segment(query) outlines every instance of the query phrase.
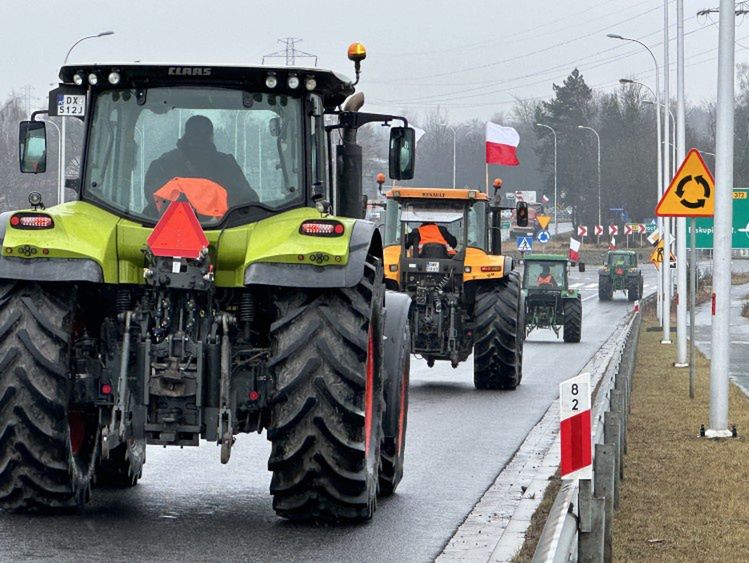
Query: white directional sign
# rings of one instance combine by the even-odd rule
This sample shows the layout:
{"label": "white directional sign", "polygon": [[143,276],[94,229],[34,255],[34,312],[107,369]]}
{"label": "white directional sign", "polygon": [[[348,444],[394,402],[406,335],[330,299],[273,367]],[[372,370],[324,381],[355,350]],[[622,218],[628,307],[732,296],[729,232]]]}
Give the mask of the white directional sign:
{"label": "white directional sign", "polygon": [[579,227],[578,225],[577,233],[579,237],[584,237],[588,235],[588,228],[585,226],[580,225]]}
{"label": "white directional sign", "polygon": [[594,235],[597,236],[601,236],[604,234],[604,230],[603,225],[595,225],[594,228]]}
{"label": "white directional sign", "polygon": [[624,233],[625,235],[629,235],[633,234],[633,228],[637,226],[638,225],[626,224],[624,226]]}
{"label": "white directional sign", "polygon": [[592,479],[592,431],[591,408],[591,389],[590,374],[586,373],[560,383],[560,431],[561,453],[560,474],[563,479]]}
{"label": "white directional sign", "polygon": [[609,235],[614,236],[618,235],[618,226],[616,225],[610,225],[608,229]]}

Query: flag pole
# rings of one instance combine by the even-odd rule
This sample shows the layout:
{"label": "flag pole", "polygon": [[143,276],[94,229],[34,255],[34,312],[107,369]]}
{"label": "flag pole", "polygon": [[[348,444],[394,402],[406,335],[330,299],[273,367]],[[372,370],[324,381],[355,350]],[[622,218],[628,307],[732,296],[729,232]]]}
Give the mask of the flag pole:
{"label": "flag pole", "polygon": [[488,163],[485,163],[485,189],[487,194],[489,194],[489,176]]}

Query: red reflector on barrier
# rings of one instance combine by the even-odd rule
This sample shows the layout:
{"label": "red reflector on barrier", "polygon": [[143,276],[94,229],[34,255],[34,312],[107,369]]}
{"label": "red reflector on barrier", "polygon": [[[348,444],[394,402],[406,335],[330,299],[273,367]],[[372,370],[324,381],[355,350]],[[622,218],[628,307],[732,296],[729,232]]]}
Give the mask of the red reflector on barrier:
{"label": "red reflector on barrier", "polygon": [[171,203],[147,240],[147,244],[155,256],[178,257],[195,259],[199,257],[202,249],[208,247],[208,241],[191,205],[185,201],[176,201]]}

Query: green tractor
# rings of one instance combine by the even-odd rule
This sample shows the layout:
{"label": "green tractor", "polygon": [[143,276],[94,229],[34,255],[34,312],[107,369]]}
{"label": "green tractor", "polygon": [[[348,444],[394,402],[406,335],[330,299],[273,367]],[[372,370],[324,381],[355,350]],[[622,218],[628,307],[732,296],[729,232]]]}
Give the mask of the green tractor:
{"label": "green tractor", "polygon": [[[1,216],[0,305],[0,509],[15,511],[78,508],[88,500],[93,484],[132,487],[141,475],[147,444],[178,447],[197,446],[202,439],[219,444],[222,463],[228,462],[237,433],[265,432],[272,446],[269,462],[274,509],[282,518],[356,522],[371,518],[379,495],[393,494],[403,474],[410,345],[408,297],[385,291],[381,237],[374,224],[360,219],[364,213],[361,182],[362,148],[356,141],[358,127],[370,122],[403,122],[390,131],[390,173],[395,180],[412,178],[415,158],[413,129],[400,117],[359,112],[364,97],[354,92],[365,51],[356,43],[348,52],[356,67],[356,82],[319,68],[134,65],[72,65],[60,69],[61,86],[50,93],[49,114],[79,120],[84,130],[80,177],[67,183],[77,191],[75,200],[46,209],[38,192],[30,194],[31,209],[6,213]],[[45,123],[34,118],[20,126],[21,171],[42,173],[46,166]]]}
{"label": "green tractor", "polygon": [[568,262],[566,256],[543,254],[531,254],[525,258],[522,288],[525,310],[526,336],[536,329],[552,329],[557,337],[563,327],[563,342],[575,343],[580,342],[582,325],[582,304],[580,292],[569,287],[568,272]]}
{"label": "green tractor", "polygon": [[603,266],[599,271],[599,278],[598,293],[600,301],[609,301],[613,299],[614,290],[626,292],[629,301],[635,301],[641,299],[643,294],[643,277],[642,272],[638,266],[638,257],[635,251],[621,250],[614,250],[607,253]]}

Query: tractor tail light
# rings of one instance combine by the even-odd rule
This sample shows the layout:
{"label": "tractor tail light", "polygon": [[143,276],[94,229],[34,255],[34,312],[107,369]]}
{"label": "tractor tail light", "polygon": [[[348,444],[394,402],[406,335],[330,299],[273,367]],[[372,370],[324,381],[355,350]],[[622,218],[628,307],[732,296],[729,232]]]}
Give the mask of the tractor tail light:
{"label": "tractor tail light", "polygon": [[343,235],[345,231],[345,228],[343,224],[334,220],[311,220],[303,222],[300,226],[299,232],[305,235],[323,237],[338,237]]}
{"label": "tractor tail light", "polygon": [[17,229],[35,230],[50,229],[54,227],[54,221],[49,215],[36,213],[18,213],[11,216],[10,221],[9,220],[11,226]]}

